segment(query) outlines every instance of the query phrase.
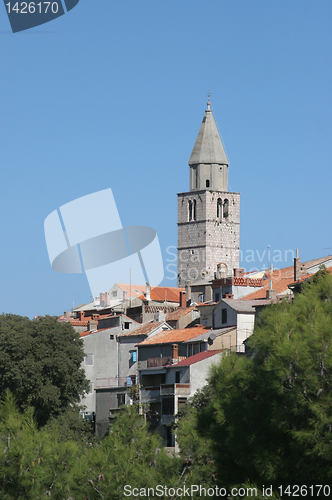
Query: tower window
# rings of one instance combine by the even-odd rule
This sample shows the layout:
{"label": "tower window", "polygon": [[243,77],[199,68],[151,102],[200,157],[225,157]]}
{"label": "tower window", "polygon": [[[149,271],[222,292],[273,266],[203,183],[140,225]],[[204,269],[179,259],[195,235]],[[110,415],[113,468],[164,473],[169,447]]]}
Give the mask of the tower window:
{"label": "tower window", "polygon": [[218,197],[217,204],[217,218],[222,218],[222,200],[219,198]]}
{"label": "tower window", "polygon": [[224,218],[227,218],[229,214],[229,203],[228,199],[226,199],[224,200],[223,209],[223,214]]}
{"label": "tower window", "polygon": [[206,180],[206,186],[207,188],[210,187],[210,181],[208,180]]}
{"label": "tower window", "polygon": [[192,202],[193,201],[189,200],[188,205],[188,215],[189,221],[191,221],[193,216],[193,207]]}
{"label": "tower window", "polygon": [[196,200],[194,200],[193,203],[193,220],[196,221]]}

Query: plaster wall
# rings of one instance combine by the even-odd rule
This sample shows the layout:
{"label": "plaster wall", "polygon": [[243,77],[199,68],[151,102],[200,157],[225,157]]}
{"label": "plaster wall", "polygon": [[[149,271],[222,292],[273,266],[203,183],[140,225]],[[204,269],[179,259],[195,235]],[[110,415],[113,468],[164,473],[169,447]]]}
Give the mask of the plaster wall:
{"label": "plaster wall", "polygon": [[223,353],[220,353],[215,355],[196,363],[189,366],[190,370],[190,397],[194,395],[197,390],[205,386],[207,382],[207,378],[209,377],[211,368],[214,364],[216,364],[221,360]]}
{"label": "plaster wall", "polygon": [[240,314],[239,312],[238,316],[237,329],[237,338],[238,352],[244,352],[245,350],[243,343],[253,332],[255,319],[255,313]]}

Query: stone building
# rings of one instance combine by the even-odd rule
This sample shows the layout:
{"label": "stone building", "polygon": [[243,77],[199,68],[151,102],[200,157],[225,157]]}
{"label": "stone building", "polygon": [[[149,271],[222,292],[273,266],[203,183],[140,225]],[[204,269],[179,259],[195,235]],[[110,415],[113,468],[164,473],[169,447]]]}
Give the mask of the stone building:
{"label": "stone building", "polygon": [[195,280],[209,277],[213,278],[218,266],[219,273],[225,277],[231,275],[234,268],[239,267],[239,236],[240,214],[240,194],[228,192],[228,160],[210,107],[211,103],[208,101],[204,117],[192,152],[189,160],[190,172],[190,192],[178,193],[178,286],[182,287]]}

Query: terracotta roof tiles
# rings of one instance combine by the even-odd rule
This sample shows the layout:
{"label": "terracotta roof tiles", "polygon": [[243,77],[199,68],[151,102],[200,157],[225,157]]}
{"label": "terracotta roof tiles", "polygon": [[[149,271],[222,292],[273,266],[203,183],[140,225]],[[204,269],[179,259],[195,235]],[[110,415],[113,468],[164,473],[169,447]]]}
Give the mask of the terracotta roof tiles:
{"label": "terracotta roof tiles", "polygon": [[161,332],[151,337],[146,339],[139,344],[139,346],[142,346],[156,344],[163,344],[180,343],[194,338],[206,332],[208,332],[212,329],[204,327],[200,325],[194,326],[196,327],[174,330]]}
{"label": "terracotta roof tiles", "polygon": [[[164,301],[170,302],[174,302],[179,303],[180,301],[180,291],[185,291],[185,289],[183,288],[171,287],[153,287],[150,291],[150,299],[153,301],[165,302]],[[144,294],[143,294],[138,297],[142,300],[146,300]]]}

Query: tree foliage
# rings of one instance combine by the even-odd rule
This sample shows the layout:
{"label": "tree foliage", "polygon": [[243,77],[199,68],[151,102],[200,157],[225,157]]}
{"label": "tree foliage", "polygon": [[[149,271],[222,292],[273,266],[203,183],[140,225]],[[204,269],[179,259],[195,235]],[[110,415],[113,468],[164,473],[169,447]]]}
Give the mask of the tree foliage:
{"label": "tree foliage", "polygon": [[234,354],[228,356],[214,369],[210,381],[211,396],[208,403],[196,412],[196,428],[201,436],[211,447],[219,484],[229,487],[249,481],[259,485],[270,484],[277,486],[283,484],[332,484],[332,276],[322,270],[311,282],[302,287],[302,292],[291,303],[287,301],[271,305],[264,310],[257,321],[250,345],[252,356],[241,356]]}
{"label": "tree foliage", "polygon": [[83,344],[69,323],[59,323],[57,318],[48,316],[34,320],[14,315],[0,315],[0,390],[2,394],[7,388],[15,395],[17,403],[21,409],[25,409],[32,405],[35,409],[35,417],[39,426],[44,425],[51,416],[56,416],[67,410],[69,406],[78,402],[81,396],[88,386],[84,371],[81,366],[84,355]]}
{"label": "tree foliage", "polygon": [[83,447],[81,442],[59,439],[59,429],[54,425],[52,429],[47,425],[40,429],[36,427],[31,408],[22,413],[17,410],[12,396],[8,393],[0,408],[0,498],[6,500],[35,500],[49,498],[56,500],[95,500],[99,499],[110,500],[126,498],[124,494],[124,488],[127,484],[130,488],[155,488],[158,484],[175,486],[181,484],[181,461],[167,456],[159,436],[151,434],[142,416],[138,415],[136,407],[123,407],[111,427],[109,435],[98,443],[86,442]]}

